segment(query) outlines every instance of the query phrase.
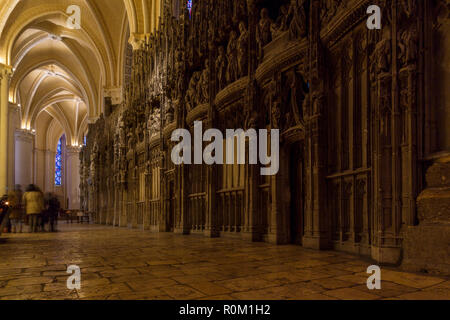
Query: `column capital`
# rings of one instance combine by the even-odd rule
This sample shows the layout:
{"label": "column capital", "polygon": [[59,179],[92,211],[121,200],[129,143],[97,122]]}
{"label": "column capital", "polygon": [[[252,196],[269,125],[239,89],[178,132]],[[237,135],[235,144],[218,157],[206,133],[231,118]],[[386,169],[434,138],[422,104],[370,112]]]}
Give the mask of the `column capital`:
{"label": "column capital", "polygon": [[106,97],[110,97],[113,105],[117,105],[121,103],[123,99],[122,91],[122,87],[121,86],[119,87],[105,87],[104,90],[104,96]]}
{"label": "column capital", "polygon": [[52,156],[56,155],[56,152],[49,149],[45,150],[43,150],[47,156],[48,155]]}
{"label": "column capital", "polygon": [[143,44],[145,44],[146,39],[150,37],[150,34],[145,33],[141,34],[135,33],[131,35],[128,42],[132,45],[133,49],[133,51],[138,50],[142,47]]}
{"label": "column capital", "polygon": [[98,116],[94,117],[89,117],[88,120],[88,124],[94,124],[101,118]]}
{"label": "column capital", "polygon": [[78,156],[79,152],[80,154],[81,148],[77,146],[66,146],[66,150],[67,156],[74,156],[74,155]]}
{"label": "column capital", "polygon": [[1,80],[5,78],[9,80],[11,77],[13,73],[13,67],[11,66],[0,63],[0,80]]}
{"label": "column capital", "polygon": [[30,131],[22,129],[16,129],[15,134],[15,138],[24,142],[33,142],[35,137],[35,134]]}
{"label": "column capital", "polygon": [[12,112],[16,112],[20,110],[20,106],[18,104],[12,103],[10,101],[9,106],[9,111]]}

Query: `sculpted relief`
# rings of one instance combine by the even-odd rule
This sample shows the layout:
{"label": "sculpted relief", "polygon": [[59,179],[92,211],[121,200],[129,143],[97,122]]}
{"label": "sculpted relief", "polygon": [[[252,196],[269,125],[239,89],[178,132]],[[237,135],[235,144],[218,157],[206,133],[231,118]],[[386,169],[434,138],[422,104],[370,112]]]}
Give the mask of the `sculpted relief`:
{"label": "sculpted relief", "polygon": [[[366,10],[361,1],[317,0],[256,1],[252,0],[193,1],[192,11],[181,8],[175,18],[171,0],[164,3],[159,31],[145,36],[133,55],[131,81],[124,89],[124,100],[111,115],[89,127],[89,141],[83,160],[83,173],[97,189],[109,175],[117,184],[115,188],[121,196],[112,211],[119,216],[129,207],[132,219],[137,219],[138,205],[151,230],[206,231],[214,235],[242,231],[259,233],[254,239],[273,239],[282,243],[288,241],[290,214],[300,212],[304,215],[303,238],[320,247],[332,240],[369,255],[374,244],[398,249],[401,245],[401,228],[414,213],[412,194],[420,188],[411,176],[421,178],[417,163],[419,153],[431,148],[424,145],[424,139],[433,140],[431,132],[436,127],[434,111],[423,108],[426,100],[420,79],[425,80],[425,55],[431,55],[424,46],[425,30],[444,27],[449,15],[448,1],[439,1],[439,9],[426,7],[436,16],[432,26],[423,26],[423,5],[416,1],[396,1],[378,0],[374,1],[383,9],[383,30],[368,30],[365,23]],[[177,128],[193,133],[195,121],[202,121],[208,128],[256,130],[279,130],[281,152],[285,157],[280,165],[281,174],[265,180],[255,176],[252,166],[203,166],[175,165],[170,156],[175,144],[170,138]],[[92,189],[91,196],[99,196],[105,190]],[[86,183],[81,185],[86,194],[88,187]],[[291,193],[300,202],[291,201]],[[170,212],[172,222],[165,221]],[[309,21],[315,16],[321,21]]]}

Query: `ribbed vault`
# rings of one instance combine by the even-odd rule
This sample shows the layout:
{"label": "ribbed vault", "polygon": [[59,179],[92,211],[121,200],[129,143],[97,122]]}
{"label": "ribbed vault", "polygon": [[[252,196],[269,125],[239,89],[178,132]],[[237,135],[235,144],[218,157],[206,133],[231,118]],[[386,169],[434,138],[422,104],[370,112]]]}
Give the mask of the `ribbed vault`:
{"label": "ribbed vault", "polygon": [[[46,137],[45,149],[52,149],[59,137],[48,132],[60,132],[66,134],[68,144],[77,145],[81,144],[89,122],[95,121],[103,111],[105,98],[111,93],[122,89],[124,53],[128,42],[135,46],[141,40],[157,29],[161,9],[160,0],[21,0],[0,0],[0,64],[14,68],[9,88],[9,101],[20,108],[20,127]],[[73,13],[67,10],[70,5],[78,6],[80,10],[80,29],[72,28],[67,21]],[[60,125],[59,131],[53,128]],[[51,136],[51,141],[46,140]]]}

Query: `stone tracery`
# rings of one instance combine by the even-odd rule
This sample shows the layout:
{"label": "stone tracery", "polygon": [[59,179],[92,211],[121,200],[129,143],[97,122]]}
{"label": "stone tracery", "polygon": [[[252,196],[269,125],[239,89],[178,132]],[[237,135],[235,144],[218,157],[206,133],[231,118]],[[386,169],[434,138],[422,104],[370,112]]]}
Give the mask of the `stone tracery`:
{"label": "stone tracery", "polygon": [[[104,165],[90,170],[96,172],[94,184],[105,185],[106,172],[114,177],[117,189],[107,191],[83,191],[84,197],[98,199],[102,192],[112,192],[117,195],[107,210],[99,210],[97,199],[88,210],[98,213],[97,222],[183,233],[203,233],[209,236],[240,236],[247,239],[285,243],[293,241],[291,214],[300,216],[301,244],[312,248],[333,248],[366,255],[382,262],[399,263],[403,248],[402,239],[412,241],[416,218],[415,200],[423,188],[421,180],[426,168],[417,161],[438,149],[422,154],[426,147],[421,135],[431,129],[421,117],[425,112],[425,104],[416,94],[423,84],[417,80],[424,44],[419,41],[424,30],[423,8],[416,8],[414,1],[399,1],[395,8],[379,0],[387,17],[384,30],[368,33],[365,26],[365,5],[339,1],[292,0],[269,6],[266,1],[216,1],[194,0],[190,16],[185,3],[181,15],[161,22],[160,28],[134,51],[133,80],[125,95],[126,99],[106,121],[110,126],[91,125],[85,154],[89,154],[99,137],[114,137],[109,141],[98,141],[100,153],[110,149],[114,157],[114,169]],[[195,120],[202,120],[207,128],[279,128],[282,136],[282,151],[301,174],[291,175],[292,166],[284,165],[280,174],[267,180],[257,177],[254,166],[174,166],[170,160],[170,133],[178,127],[192,131]],[[300,189],[301,207],[285,191],[286,185],[296,185]],[[170,3],[164,3],[164,12],[174,12]],[[88,156],[83,156],[83,167],[90,167]],[[118,123],[114,134],[108,134],[114,123]]]}

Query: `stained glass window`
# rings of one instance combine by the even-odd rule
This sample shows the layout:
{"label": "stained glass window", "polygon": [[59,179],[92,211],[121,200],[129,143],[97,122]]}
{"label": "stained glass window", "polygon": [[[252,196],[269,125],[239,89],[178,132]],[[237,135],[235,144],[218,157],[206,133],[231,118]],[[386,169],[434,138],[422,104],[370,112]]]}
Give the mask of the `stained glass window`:
{"label": "stained glass window", "polygon": [[187,8],[189,12],[189,13],[191,17],[192,5],[192,0],[187,0]]}
{"label": "stained glass window", "polygon": [[61,186],[62,184],[62,150],[63,140],[63,136],[62,136],[59,141],[57,147],[55,161],[55,185],[57,186]]}

